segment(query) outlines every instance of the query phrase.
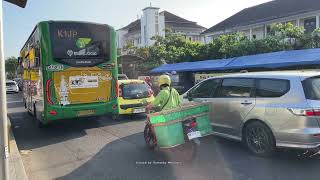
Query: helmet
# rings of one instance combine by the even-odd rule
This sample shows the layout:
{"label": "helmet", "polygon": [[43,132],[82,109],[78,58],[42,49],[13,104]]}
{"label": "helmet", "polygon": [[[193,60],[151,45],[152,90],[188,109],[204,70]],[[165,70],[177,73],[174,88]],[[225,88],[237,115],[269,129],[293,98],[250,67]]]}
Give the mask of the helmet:
{"label": "helmet", "polygon": [[171,80],[170,76],[166,75],[161,75],[158,80],[158,83],[159,87],[162,85],[166,84],[170,86],[171,84]]}

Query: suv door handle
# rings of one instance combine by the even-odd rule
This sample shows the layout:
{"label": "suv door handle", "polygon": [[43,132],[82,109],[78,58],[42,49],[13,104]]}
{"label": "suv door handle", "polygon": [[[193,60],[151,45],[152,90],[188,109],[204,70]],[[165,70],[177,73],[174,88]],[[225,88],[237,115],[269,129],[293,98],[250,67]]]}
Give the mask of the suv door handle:
{"label": "suv door handle", "polygon": [[245,105],[251,105],[253,103],[251,102],[243,102],[240,104]]}

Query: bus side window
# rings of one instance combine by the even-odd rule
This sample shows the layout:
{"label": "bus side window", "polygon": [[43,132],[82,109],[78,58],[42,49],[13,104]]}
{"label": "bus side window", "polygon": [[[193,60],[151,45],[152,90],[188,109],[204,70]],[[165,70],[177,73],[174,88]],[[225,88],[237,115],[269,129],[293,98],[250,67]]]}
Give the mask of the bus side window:
{"label": "bus side window", "polygon": [[37,46],[35,49],[35,61],[34,59],[35,63],[35,67],[40,67],[40,50]]}
{"label": "bus side window", "polygon": [[23,63],[23,59],[20,57],[18,57],[18,62],[17,73],[21,75],[21,73],[22,75],[24,70]]}

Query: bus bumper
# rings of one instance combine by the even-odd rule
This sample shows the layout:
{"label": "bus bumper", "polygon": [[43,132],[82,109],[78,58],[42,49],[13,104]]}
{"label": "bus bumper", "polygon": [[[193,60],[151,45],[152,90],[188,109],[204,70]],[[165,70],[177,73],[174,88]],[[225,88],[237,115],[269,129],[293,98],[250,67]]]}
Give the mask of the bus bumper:
{"label": "bus bumper", "polygon": [[115,101],[111,101],[107,103],[84,104],[78,105],[67,105],[65,106],[53,105],[47,108],[46,112],[44,113],[44,117],[43,122],[47,123],[51,121],[65,119],[69,119],[81,117],[100,116],[110,114],[118,114],[118,107],[116,99]]}

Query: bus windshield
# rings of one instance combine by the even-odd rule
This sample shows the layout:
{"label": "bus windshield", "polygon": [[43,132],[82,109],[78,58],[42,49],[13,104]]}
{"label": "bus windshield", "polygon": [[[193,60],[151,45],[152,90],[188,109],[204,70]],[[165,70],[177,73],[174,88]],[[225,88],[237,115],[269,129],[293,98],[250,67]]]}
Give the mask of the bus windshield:
{"label": "bus windshield", "polygon": [[91,24],[86,23],[64,22],[55,22],[50,24],[50,29],[51,41],[53,56],[56,60],[69,65],[74,66],[93,66],[104,61],[109,58],[110,54],[110,33],[105,25]]}

